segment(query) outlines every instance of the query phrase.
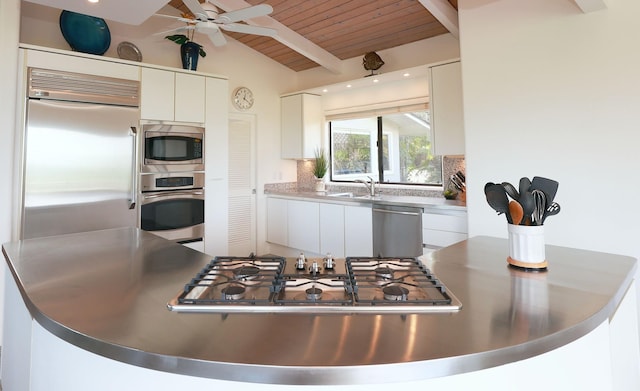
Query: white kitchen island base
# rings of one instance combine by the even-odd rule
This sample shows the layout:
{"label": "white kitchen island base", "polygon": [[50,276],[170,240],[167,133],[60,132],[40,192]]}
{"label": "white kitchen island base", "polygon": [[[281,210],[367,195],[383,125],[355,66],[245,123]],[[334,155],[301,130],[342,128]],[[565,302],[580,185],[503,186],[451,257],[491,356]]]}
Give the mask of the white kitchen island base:
{"label": "white kitchen island base", "polygon": [[[622,374],[616,379],[612,378],[611,341],[612,327],[607,320],[589,334],[567,345],[527,360],[474,372],[452,376],[405,383],[340,386],[303,386],[245,383],[202,378],[158,371],[127,364],[91,353],[66,342],[47,331],[34,320],[32,324],[31,367],[12,373],[3,373],[3,390],[60,391],[91,391],[136,390],[173,391],[177,389],[261,390],[296,390],[305,389],[322,390],[388,391],[390,387],[405,390],[423,390],[427,389],[493,391],[522,391],[557,390],[606,391],[637,390],[639,384],[633,373]],[[5,377],[11,379],[11,383],[4,381]],[[29,383],[31,388],[22,388]],[[22,386],[14,387],[14,383]]]}

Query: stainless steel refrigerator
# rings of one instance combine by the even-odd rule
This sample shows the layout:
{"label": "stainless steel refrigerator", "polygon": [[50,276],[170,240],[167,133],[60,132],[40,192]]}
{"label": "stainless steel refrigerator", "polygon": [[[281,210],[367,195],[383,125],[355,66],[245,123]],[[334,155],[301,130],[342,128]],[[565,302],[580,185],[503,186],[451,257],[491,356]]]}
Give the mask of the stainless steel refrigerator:
{"label": "stainless steel refrigerator", "polygon": [[139,82],[38,69],[29,69],[27,113],[24,143],[24,163],[22,223],[21,235],[23,239],[137,225],[136,188],[136,131],[139,121]]}

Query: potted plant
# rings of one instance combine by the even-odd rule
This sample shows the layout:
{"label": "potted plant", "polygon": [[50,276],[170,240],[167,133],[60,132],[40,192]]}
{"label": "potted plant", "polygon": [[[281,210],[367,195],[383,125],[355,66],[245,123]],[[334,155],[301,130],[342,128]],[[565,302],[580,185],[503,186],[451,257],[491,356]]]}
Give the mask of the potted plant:
{"label": "potted plant", "polygon": [[196,71],[199,56],[206,57],[206,53],[200,44],[193,42],[194,29],[189,31],[189,36],[182,34],[177,34],[166,36],[164,37],[180,45],[182,65],[184,69]]}
{"label": "potted plant", "polygon": [[315,150],[315,155],[313,173],[316,179],[315,190],[318,191],[325,191],[325,184],[323,179],[328,169],[328,161],[324,152],[323,148],[319,148]]}

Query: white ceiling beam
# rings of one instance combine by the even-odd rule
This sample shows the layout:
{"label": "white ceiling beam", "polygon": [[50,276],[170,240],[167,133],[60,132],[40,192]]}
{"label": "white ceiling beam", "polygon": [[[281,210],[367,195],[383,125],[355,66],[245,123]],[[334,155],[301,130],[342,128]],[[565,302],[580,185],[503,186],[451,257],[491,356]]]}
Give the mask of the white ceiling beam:
{"label": "white ceiling beam", "polygon": [[577,6],[581,9],[583,13],[587,13],[597,11],[608,8],[607,3],[606,5],[606,0],[574,0]]}
{"label": "white ceiling beam", "polygon": [[[337,74],[341,73],[342,69],[342,61],[338,58],[322,48],[269,16],[263,16],[244,21],[248,24],[256,26],[271,28],[277,30],[277,34],[274,39],[330,71]],[[207,0],[211,3],[227,12],[233,11],[252,6],[244,0]]]}
{"label": "white ceiling beam", "polygon": [[[419,0],[422,5],[456,38],[459,39],[458,11],[446,0]],[[599,0],[592,0],[595,1]]]}

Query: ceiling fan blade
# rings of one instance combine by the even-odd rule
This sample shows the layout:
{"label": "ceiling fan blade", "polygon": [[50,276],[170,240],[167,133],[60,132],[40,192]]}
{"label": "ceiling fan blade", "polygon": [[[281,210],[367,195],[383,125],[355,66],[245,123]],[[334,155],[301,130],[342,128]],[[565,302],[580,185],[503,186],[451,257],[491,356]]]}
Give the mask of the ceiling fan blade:
{"label": "ceiling fan blade", "polygon": [[182,0],[184,4],[198,20],[205,21],[209,19],[207,14],[205,10],[199,2],[198,0]]}
{"label": "ceiling fan blade", "polygon": [[214,45],[215,46],[221,46],[225,45],[227,41],[226,40],[220,29],[216,28],[215,29],[209,28],[205,28],[207,29],[200,29],[197,31],[207,34]]}
{"label": "ceiling fan blade", "polygon": [[229,23],[241,21],[253,18],[270,14],[274,10],[271,6],[267,4],[261,4],[259,5],[253,6],[246,8],[221,14],[216,18],[216,22],[220,22],[224,24]]}
{"label": "ceiling fan blade", "polygon": [[178,33],[181,32],[194,29],[194,27],[192,26],[182,26],[160,32],[158,32],[151,35],[157,36],[155,35],[162,35],[174,32]]}
{"label": "ceiling fan blade", "polygon": [[184,21],[182,17],[170,15],[159,14],[155,14],[152,16],[155,16],[167,18],[178,20]]}
{"label": "ceiling fan blade", "polygon": [[219,24],[220,28],[228,31],[249,34],[273,37],[277,36],[277,31],[273,29],[264,27],[235,23],[231,23],[229,24]]}

